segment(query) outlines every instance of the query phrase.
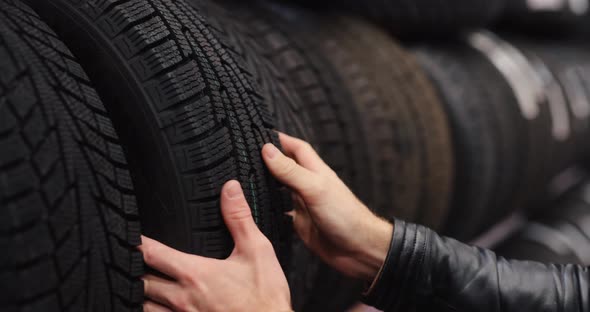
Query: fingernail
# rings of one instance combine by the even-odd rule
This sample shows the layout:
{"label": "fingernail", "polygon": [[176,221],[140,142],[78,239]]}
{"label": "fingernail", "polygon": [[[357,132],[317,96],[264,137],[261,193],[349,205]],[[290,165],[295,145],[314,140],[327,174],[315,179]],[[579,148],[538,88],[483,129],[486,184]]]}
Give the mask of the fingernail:
{"label": "fingernail", "polygon": [[228,182],[226,192],[227,196],[231,199],[235,199],[241,196],[242,194],[242,189],[240,183],[234,180],[235,181],[232,181]]}
{"label": "fingernail", "polygon": [[275,158],[278,153],[280,152],[277,147],[272,144],[267,144],[267,147],[265,151],[266,156],[270,159],[271,159]]}

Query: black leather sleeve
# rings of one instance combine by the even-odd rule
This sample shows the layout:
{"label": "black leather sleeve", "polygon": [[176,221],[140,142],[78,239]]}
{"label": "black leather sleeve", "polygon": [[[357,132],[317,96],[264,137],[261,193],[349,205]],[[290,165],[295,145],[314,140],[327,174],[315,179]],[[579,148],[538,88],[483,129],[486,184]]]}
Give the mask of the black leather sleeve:
{"label": "black leather sleeve", "polygon": [[372,287],[364,298],[365,303],[385,311],[463,311],[494,312],[575,312],[590,311],[590,274],[588,268],[574,265],[555,265],[521,261],[511,261],[498,257],[491,251],[466,245],[450,238],[441,237],[431,230],[421,226],[401,221],[395,221],[393,238],[386,261]]}

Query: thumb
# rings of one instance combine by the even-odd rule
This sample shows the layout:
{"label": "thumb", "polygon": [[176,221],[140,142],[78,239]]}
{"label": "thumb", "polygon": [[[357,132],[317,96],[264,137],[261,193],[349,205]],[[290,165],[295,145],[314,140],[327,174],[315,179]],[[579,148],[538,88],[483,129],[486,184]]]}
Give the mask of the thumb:
{"label": "thumb", "polygon": [[240,182],[233,180],[226,183],[222,189],[221,204],[221,212],[226,225],[231,234],[236,246],[244,245],[258,236],[262,234],[253,220],[252,214],[243,192]]}

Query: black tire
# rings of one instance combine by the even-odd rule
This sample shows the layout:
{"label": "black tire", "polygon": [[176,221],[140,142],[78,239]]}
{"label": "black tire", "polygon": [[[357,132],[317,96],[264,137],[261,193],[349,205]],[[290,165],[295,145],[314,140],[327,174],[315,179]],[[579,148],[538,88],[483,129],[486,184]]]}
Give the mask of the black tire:
{"label": "black tire", "polygon": [[214,16],[215,27],[223,33],[225,39],[230,42],[236,57],[246,64],[254,79],[260,87],[271,113],[276,121],[276,129],[280,131],[305,140],[309,142],[315,142],[315,135],[311,126],[311,119],[302,99],[292,83],[287,71],[282,68],[280,63],[273,62],[272,54],[277,47],[272,46],[271,40],[280,40],[282,36],[269,29],[271,27],[260,14],[264,14],[260,10],[248,5],[231,0],[211,2],[199,0],[189,0],[188,2],[196,7],[201,7],[205,9],[208,16]]}
{"label": "black tire", "polygon": [[[350,18],[334,18],[330,23],[331,27],[325,26],[318,36],[319,45],[330,57],[331,62],[346,82],[346,86],[354,96],[359,111],[363,117],[368,136],[367,141],[378,148],[374,152],[377,156],[377,176],[384,180],[378,190],[381,195],[375,209],[388,218],[399,218],[424,224],[438,231],[446,222],[453,182],[453,157],[449,121],[434,88],[417,62],[407,51],[403,49],[387,34],[371,24]],[[382,132],[383,138],[374,136]]]}
{"label": "black tire", "polygon": [[[234,47],[235,56],[245,64],[260,87],[272,115],[276,118],[277,130],[305,140],[313,144],[316,142],[311,120],[306,109],[304,102],[296,90],[296,85],[293,78],[288,76],[288,71],[281,62],[275,62],[273,54],[277,48],[269,41],[274,40],[288,41],[263,18],[264,12],[260,9],[231,0],[225,1],[209,2],[197,0],[187,1],[197,7],[202,7],[208,16],[213,16],[216,22],[215,27],[222,33],[224,38]],[[306,250],[302,241],[291,231],[292,236],[283,240],[293,244],[283,250],[284,266],[290,285],[292,304],[295,311],[302,311],[308,297],[310,281],[314,281],[319,267],[319,261]]]}
{"label": "black tire", "polygon": [[560,94],[563,99],[563,103],[559,102],[562,110],[569,130],[567,138],[559,140],[553,140],[551,160],[547,166],[547,176],[553,177],[564,169],[573,165],[587,157],[590,146],[587,139],[590,132],[590,83],[585,73],[590,66],[590,59],[587,55],[587,43],[571,40],[532,40],[519,37],[512,37],[509,41],[526,53],[531,58],[543,63],[551,75],[555,91]]}
{"label": "black tire", "polygon": [[485,215],[481,216],[482,223],[478,224],[481,230],[486,230],[515,211],[522,208],[522,193],[525,184],[529,182],[524,179],[527,171],[527,163],[534,162],[535,156],[528,153],[528,148],[530,144],[530,131],[529,123],[523,116],[519,108],[519,104],[513,90],[502,74],[485,53],[471,45],[470,47],[477,52],[468,57],[462,57],[465,66],[471,70],[477,78],[476,82],[487,100],[480,103],[490,106],[493,123],[491,131],[495,137],[496,145],[495,153],[498,160],[496,174],[492,191],[493,196]]}
{"label": "black tire", "polygon": [[258,226],[271,241],[280,256],[284,202],[276,182],[264,167],[260,154],[261,145],[268,142],[278,144],[273,120],[245,65],[235,59],[233,49],[211,22],[184,1],[154,0],[102,1],[76,1],[72,0],[28,1],[64,39],[85,67],[104,100],[118,130],[129,151],[129,158],[140,200],[142,226],[145,234],[181,250],[215,258],[228,257],[233,244],[220,215],[218,199],[221,185],[230,179],[240,180]]}
{"label": "black tire", "polygon": [[[328,164],[336,170],[367,205],[380,215],[415,220],[419,217],[433,226],[439,226],[445,219],[452,178],[452,151],[450,147],[450,130],[442,107],[435,96],[435,91],[412,58],[394,43],[389,36],[360,21],[346,18],[319,17],[303,10],[275,5],[266,5],[276,17],[270,19],[276,34],[271,35],[276,50],[291,58],[274,58],[278,67],[294,73],[293,68],[299,70],[305,80],[294,79],[295,88],[307,99],[328,101],[322,106],[306,104],[310,112],[322,107],[321,114],[309,113],[317,139],[316,143]],[[345,282],[327,268],[322,268],[305,310],[342,310],[356,298],[363,286]],[[340,140],[348,140],[348,146],[353,147],[352,162],[334,146],[337,137],[321,129],[328,119],[347,127],[341,130]],[[319,93],[317,88],[309,89],[309,82],[319,82],[325,92]],[[347,136],[353,128],[356,137]],[[336,290],[332,285],[342,285]],[[351,285],[347,290],[343,285]],[[348,176],[347,171],[354,175]]]}
{"label": "black tire", "polygon": [[[287,27],[281,26],[281,22],[258,4],[254,6],[246,6],[236,1],[223,1],[223,8],[218,8],[215,13],[227,29],[233,25],[234,32],[241,35],[233,37],[242,44],[244,57],[253,68],[256,78],[260,81],[263,92],[271,99],[271,109],[277,117],[278,129],[309,141],[341,177],[367,202],[374,202],[370,172],[366,170],[371,156],[363,149],[354,149],[353,147],[366,144],[362,141],[363,135],[352,98],[342,86],[340,79],[333,70],[325,65],[322,55],[308,47],[305,38],[299,38]],[[291,288],[293,305],[296,311],[338,311],[346,309],[357,299],[362,287],[359,283],[346,279],[326,266],[304,246],[303,242],[295,237],[292,252],[291,267],[287,274]]]}
{"label": "black tire", "polygon": [[[374,163],[372,156],[367,152],[364,132],[352,97],[344,86],[342,79],[334,69],[327,65],[323,55],[313,48],[302,33],[282,22],[282,18],[261,7],[234,7],[233,11],[239,11],[244,24],[256,26],[251,34],[260,44],[266,52],[261,54],[276,67],[279,73],[285,73],[285,88],[295,91],[302,102],[302,114],[298,114],[283,102],[274,102],[274,111],[284,115],[298,115],[298,120],[304,123],[298,128],[290,128],[287,120],[280,118],[280,127],[286,131],[307,138],[325,160],[362,200],[370,204],[376,200],[373,188],[376,182],[369,167]],[[360,283],[346,278],[326,266],[304,246],[302,241],[295,239],[293,247],[293,266],[288,275],[293,295],[294,307],[296,311],[339,311],[344,310],[357,300],[362,287]],[[299,129],[311,130],[311,135],[307,136]],[[281,78],[275,74],[273,78],[279,82]]]}
{"label": "black tire", "polygon": [[415,47],[414,51],[424,69],[431,78],[439,93],[450,121],[453,139],[453,146],[456,164],[454,193],[445,233],[458,239],[467,240],[482,231],[481,226],[484,217],[491,205],[499,165],[497,152],[498,144],[497,133],[494,133],[495,126],[493,107],[479,83],[476,74],[467,65],[466,61],[478,57],[477,52],[461,42],[448,43],[429,46]]}
{"label": "black tire", "polygon": [[0,252],[0,311],[103,311],[140,310],[143,302],[143,286],[140,277],[143,273],[143,263],[141,255],[135,247],[140,243],[140,227],[137,207],[132,184],[122,147],[104,107],[83,70],[54,32],[46,26],[30,8],[15,0],[2,0],[0,4]]}
{"label": "black tire", "polygon": [[[509,82],[505,67],[494,63],[501,50],[506,53],[504,57],[516,57],[517,49],[492,34],[479,32],[468,35],[465,40],[442,44],[432,44],[418,49],[418,55],[436,83],[447,106],[455,131],[456,162],[465,165],[457,168],[457,181],[453,209],[451,213],[447,234],[462,240],[467,240],[484,231],[513,212],[544,197],[540,195],[554,176],[567,166],[563,164],[572,164],[568,145],[557,142],[552,131],[551,103],[543,98],[544,87],[531,90],[537,111],[535,115],[527,116],[517,94],[516,86]],[[531,76],[541,72],[538,62],[528,61],[532,65],[520,64],[519,70],[528,70]],[[523,53],[521,58],[526,58],[527,53]],[[489,42],[481,46],[481,42]]]}
{"label": "black tire", "polygon": [[363,1],[347,0],[341,1],[333,0],[327,1],[291,0],[309,7],[319,8],[324,10],[337,11],[363,16],[379,24],[395,34],[411,40],[424,36],[434,36],[456,32],[462,30],[486,26],[493,22],[503,10],[506,0],[394,0],[375,0]]}

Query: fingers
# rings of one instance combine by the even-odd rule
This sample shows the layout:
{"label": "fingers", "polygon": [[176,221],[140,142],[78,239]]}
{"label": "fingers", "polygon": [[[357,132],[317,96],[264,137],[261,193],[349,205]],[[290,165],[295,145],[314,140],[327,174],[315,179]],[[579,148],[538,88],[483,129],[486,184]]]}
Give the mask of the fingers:
{"label": "fingers", "polygon": [[318,194],[320,191],[321,183],[320,185],[321,176],[299,165],[292,159],[286,156],[277,148],[271,144],[266,144],[263,148],[262,152],[263,158],[268,168],[275,178],[295,191],[303,196],[305,200]]}
{"label": "fingers", "polygon": [[316,172],[320,172],[326,169],[328,167],[325,163],[313,148],[310,144],[300,139],[287,135],[283,133],[279,133],[279,138],[281,142],[283,149],[287,155],[291,156],[302,166],[312,171]]}
{"label": "fingers", "polygon": [[175,282],[168,280],[152,275],[147,275],[143,278],[144,286],[144,292],[145,296],[155,302],[169,306],[174,306],[173,298],[182,292],[183,290],[180,285]]}
{"label": "fingers", "polygon": [[173,312],[172,310],[168,308],[158,304],[152,301],[145,301],[143,305],[143,311],[146,312]]}
{"label": "fingers", "polygon": [[183,290],[180,285],[172,281],[168,280],[152,275],[147,275],[143,277],[144,288],[144,292],[145,296],[154,302],[165,305],[170,307],[174,306],[174,301],[172,298],[182,293]]}
{"label": "fingers", "polygon": [[194,309],[190,309],[187,307],[193,307],[190,296],[190,290],[183,288],[182,284],[152,275],[148,275],[143,277],[145,296],[155,303],[169,307],[174,310],[187,311],[194,311]]}
{"label": "fingers", "polygon": [[251,210],[247,202],[240,184],[238,181],[233,180],[226,183],[222,189],[221,206],[222,215],[227,226],[234,240],[236,247],[242,246],[249,243],[252,239],[262,235],[254,221]]}
{"label": "fingers", "polygon": [[142,235],[142,245],[138,246],[143,255],[144,260],[148,266],[177,280],[184,280],[187,276],[187,268],[194,268],[199,267],[196,263],[199,259],[199,257],[183,253]]}

